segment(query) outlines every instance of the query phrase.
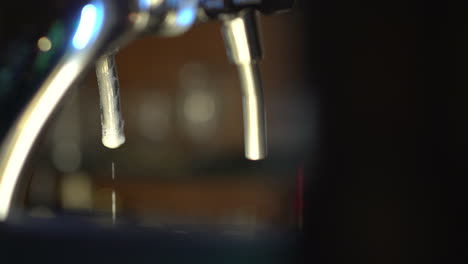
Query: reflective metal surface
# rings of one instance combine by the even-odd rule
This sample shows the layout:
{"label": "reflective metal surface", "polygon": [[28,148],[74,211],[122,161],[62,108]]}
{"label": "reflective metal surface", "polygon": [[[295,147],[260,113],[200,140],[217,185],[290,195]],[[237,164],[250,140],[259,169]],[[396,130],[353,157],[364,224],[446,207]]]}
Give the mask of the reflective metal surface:
{"label": "reflective metal surface", "polygon": [[248,159],[255,160],[263,159],[267,154],[266,124],[263,94],[260,72],[257,62],[262,58],[261,48],[255,11],[249,10],[237,16],[232,16],[228,15],[223,18],[223,26],[222,30],[228,56],[231,61],[237,65],[240,77],[243,100],[244,129],[245,151],[245,155]]}
{"label": "reflective metal surface", "polygon": [[124,127],[124,123],[120,111],[120,104],[119,83],[114,54],[106,55],[97,60],[96,65],[96,72],[100,97],[101,120],[102,132],[102,141],[103,145],[111,149],[119,147],[125,142]]}

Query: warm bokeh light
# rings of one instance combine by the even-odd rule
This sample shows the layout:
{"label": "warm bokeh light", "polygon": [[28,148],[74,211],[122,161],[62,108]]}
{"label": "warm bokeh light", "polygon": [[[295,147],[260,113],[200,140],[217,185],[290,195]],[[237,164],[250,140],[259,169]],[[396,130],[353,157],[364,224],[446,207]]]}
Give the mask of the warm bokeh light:
{"label": "warm bokeh light", "polygon": [[40,40],[37,41],[37,45],[39,49],[40,50],[44,52],[45,52],[49,51],[52,47],[52,43],[49,38],[48,38],[44,36],[38,39]]}

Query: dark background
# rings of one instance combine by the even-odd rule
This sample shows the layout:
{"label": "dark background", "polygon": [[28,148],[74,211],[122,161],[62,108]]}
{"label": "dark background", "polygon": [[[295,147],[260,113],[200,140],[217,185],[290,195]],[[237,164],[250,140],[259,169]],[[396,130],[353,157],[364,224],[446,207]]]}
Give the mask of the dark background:
{"label": "dark background", "polygon": [[308,37],[307,50],[308,61],[306,74],[310,82],[318,84],[313,92],[320,95],[320,145],[318,166],[311,166],[318,176],[310,178],[307,196],[305,252],[307,263],[397,263],[462,263],[463,245],[455,241],[462,236],[463,223],[454,216],[465,211],[466,187],[464,178],[467,174],[466,156],[468,112],[467,105],[467,17],[462,7],[441,1],[333,1],[301,1],[304,12],[305,33]]}

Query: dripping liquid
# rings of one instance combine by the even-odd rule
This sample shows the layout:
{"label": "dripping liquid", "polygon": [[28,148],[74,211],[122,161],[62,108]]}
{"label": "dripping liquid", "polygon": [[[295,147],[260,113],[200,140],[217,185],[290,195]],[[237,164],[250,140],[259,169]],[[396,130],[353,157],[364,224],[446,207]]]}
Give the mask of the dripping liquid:
{"label": "dripping liquid", "polygon": [[115,186],[115,164],[113,161],[111,167],[112,175],[113,187],[111,195],[111,200],[112,206],[111,210],[112,214],[112,224],[115,225],[116,219],[116,203]]}

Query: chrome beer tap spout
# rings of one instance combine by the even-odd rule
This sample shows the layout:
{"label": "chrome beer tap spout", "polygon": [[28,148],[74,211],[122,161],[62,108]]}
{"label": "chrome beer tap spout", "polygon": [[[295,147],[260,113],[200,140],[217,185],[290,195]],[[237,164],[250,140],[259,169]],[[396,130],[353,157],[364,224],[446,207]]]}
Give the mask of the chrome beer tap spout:
{"label": "chrome beer tap spout", "polygon": [[125,142],[124,127],[124,122],[120,110],[120,102],[119,83],[116,66],[115,55],[112,53],[103,56],[96,61],[96,71],[100,100],[101,121],[102,131],[102,142],[104,146],[112,149],[117,148]]}
{"label": "chrome beer tap spout", "polygon": [[266,117],[261,74],[260,72],[259,63],[263,56],[256,11],[268,14],[285,10],[291,8],[294,2],[293,0],[275,0],[271,1],[263,0],[229,0],[225,1],[205,0],[201,2],[205,7],[206,16],[216,18],[222,21],[222,34],[224,39],[226,51],[229,61],[237,66],[240,82],[242,97],[244,128],[244,140],[245,158],[252,160],[260,160],[265,158],[267,154],[267,140]]}
{"label": "chrome beer tap spout", "polygon": [[258,30],[256,14],[254,10],[248,10],[236,15],[225,15],[222,17],[223,23],[222,30],[227,54],[231,62],[237,66],[240,79],[242,96],[244,124],[244,135],[245,155],[248,159],[257,160],[265,158],[267,154],[267,142],[266,121],[264,105],[264,99],[260,71],[258,63],[262,57],[262,53]]}

